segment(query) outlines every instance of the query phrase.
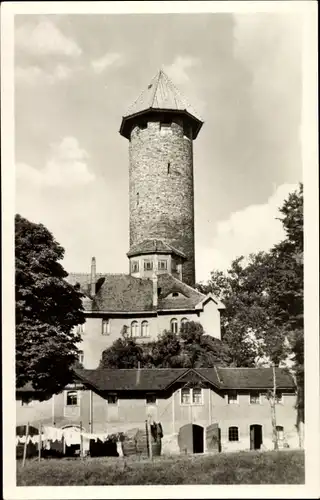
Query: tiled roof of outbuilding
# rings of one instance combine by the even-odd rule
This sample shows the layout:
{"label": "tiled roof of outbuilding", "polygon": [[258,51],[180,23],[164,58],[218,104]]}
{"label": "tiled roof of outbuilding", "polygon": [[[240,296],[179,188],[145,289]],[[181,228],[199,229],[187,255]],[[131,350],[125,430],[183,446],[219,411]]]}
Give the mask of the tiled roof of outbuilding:
{"label": "tiled roof of outbuilding", "polygon": [[[259,389],[261,390],[272,389],[273,385],[272,368],[230,368],[214,367],[212,368],[199,368],[191,369],[187,368],[133,369],[99,369],[92,370],[86,369],[77,369],[74,371],[76,378],[80,379],[83,384],[87,384],[99,391],[153,391],[164,390],[179,380],[183,383],[187,381],[189,375],[194,376],[199,375],[216,387],[221,390],[240,390]],[[276,373],[277,389],[283,390],[295,391],[295,386],[292,376],[285,369],[277,368]],[[26,392],[36,392],[30,383],[25,386],[16,390],[17,393]]]}
{"label": "tiled roof of outbuilding", "polygon": [[127,255],[129,257],[137,255],[150,254],[158,253],[163,254],[176,254],[183,258],[186,258],[185,254],[181,251],[177,249],[160,239],[146,239],[136,245],[131,247]]}
{"label": "tiled roof of outbuilding", "polygon": [[[139,390],[148,391],[164,390],[178,380],[188,376],[190,371],[200,375],[210,382],[216,387],[222,390],[235,389],[270,389],[273,387],[272,368],[230,368],[212,367],[214,368],[180,369],[175,368],[155,369],[103,369],[91,370],[79,369],[75,371],[83,383],[87,383],[101,391],[122,391]],[[276,368],[277,389],[281,389],[294,390],[294,381],[290,374],[283,369]]]}
{"label": "tiled roof of outbuilding", "polygon": [[[254,389],[271,388],[273,387],[273,379],[272,368],[226,368],[218,367],[218,372],[222,387],[237,389],[245,389],[250,388]],[[281,368],[276,368],[276,384],[278,389],[285,388],[294,388],[294,383],[291,375],[285,370]]]}
{"label": "tiled roof of outbuilding", "polygon": [[113,391],[134,390],[163,390],[172,383],[187,370],[183,368],[181,369],[173,369],[167,368],[165,369],[104,369],[88,370],[82,369],[75,370],[76,373],[84,383],[87,382],[99,390]]}

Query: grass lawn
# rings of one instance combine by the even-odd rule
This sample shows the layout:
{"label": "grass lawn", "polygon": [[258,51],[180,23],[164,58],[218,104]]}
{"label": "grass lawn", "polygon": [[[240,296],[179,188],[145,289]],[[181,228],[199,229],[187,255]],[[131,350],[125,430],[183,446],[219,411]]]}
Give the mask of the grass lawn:
{"label": "grass lawn", "polygon": [[75,485],[79,486],[88,485],[154,485],[209,484],[304,484],[304,451],[297,451],[280,451],[224,453],[216,455],[202,455],[167,457],[156,457],[153,462],[147,459],[129,458],[117,458],[55,459],[42,459],[40,463],[35,460],[28,460],[22,469],[20,460],[17,464],[17,486]]}

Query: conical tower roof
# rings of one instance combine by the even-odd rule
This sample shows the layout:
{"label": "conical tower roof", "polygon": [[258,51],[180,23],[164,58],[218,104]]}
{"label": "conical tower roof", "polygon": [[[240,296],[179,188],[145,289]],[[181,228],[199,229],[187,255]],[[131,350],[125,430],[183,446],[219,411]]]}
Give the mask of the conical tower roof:
{"label": "conical tower roof", "polygon": [[147,87],[143,90],[139,96],[129,108],[123,117],[120,133],[128,138],[128,131],[132,125],[134,118],[151,112],[170,112],[175,114],[184,113],[192,125],[195,139],[203,123],[202,119],[199,116],[181,93],[175,86],[163,70],[160,70],[153,78]]}
{"label": "conical tower roof", "polygon": [[186,111],[197,118],[202,121],[200,117],[175,86],[162,69],[154,77],[149,84],[129,108],[124,116],[127,117],[147,109],[175,110],[182,111]]}

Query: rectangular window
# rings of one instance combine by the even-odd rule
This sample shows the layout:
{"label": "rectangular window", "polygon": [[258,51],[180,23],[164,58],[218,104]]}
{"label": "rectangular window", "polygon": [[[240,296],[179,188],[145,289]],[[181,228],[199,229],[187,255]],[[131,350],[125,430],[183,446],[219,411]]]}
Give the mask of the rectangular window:
{"label": "rectangular window", "polygon": [[193,388],[192,391],[192,400],[193,404],[199,404],[197,405],[203,404],[202,397],[202,389],[200,388]]}
{"label": "rectangular window", "polygon": [[144,270],[152,270],[153,268],[153,262],[149,260],[145,260],[147,261],[144,261]]}
{"label": "rectangular window", "polygon": [[233,391],[228,393],[228,404],[237,404],[238,402],[238,394],[235,392]]}
{"label": "rectangular window", "polygon": [[79,363],[83,364],[84,362],[84,353],[82,350],[78,352],[78,357]]}
{"label": "rectangular window", "polygon": [[280,391],[276,391],[276,395],[275,400],[276,403],[281,404],[283,403],[283,393]]}
{"label": "rectangular window", "polygon": [[108,319],[103,319],[102,322],[102,335],[109,335],[110,333],[110,320]]}
{"label": "rectangular window", "polygon": [[229,427],[228,431],[228,435],[229,441],[239,441],[239,434],[238,427],[234,426],[233,427]]}
{"label": "rectangular window", "polygon": [[190,398],[190,394],[191,390],[188,388],[184,388],[182,389],[181,390],[181,404],[190,404],[191,400]]}
{"label": "rectangular window", "polygon": [[255,391],[254,391],[250,393],[250,404],[260,404],[260,396],[259,392]]}
{"label": "rectangular window", "polygon": [[139,271],[139,262],[137,261],[132,261],[131,266],[131,270],[134,274],[135,273]]}
{"label": "rectangular window", "polygon": [[118,398],[116,394],[109,394],[107,400],[109,405],[116,405],[118,402]]}
{"label": "rectangular window", "polygon": [[182,388],[181,391],[181,404],[186,405],[191,405],[189,404],[196,405],[202,405],[203,403],[203,396],[202,389],[200,388],[192,388],[194,389],[186,388]]}
{"label": "rectangular window", "polygon": [[154,394],[147,394],[146,397],[146,404],[150,405],[155,404],[156,404],[156,395]]}
{"label": "rectangular window", "polygon": [[67,391],[66,398],[66,406],[78,406],[78,392],[76,391]]}
{"label": "rectangular window", "polygon": [[283,426],[276,426],[277,437],[278,441],[283,441],[284,439],[284,430]]}
{"label": "rectangular window", "polygon": [[158,261],[158,269],[161,270],[166,270],[167,268],[167,261],[165,260],[162,260]]}

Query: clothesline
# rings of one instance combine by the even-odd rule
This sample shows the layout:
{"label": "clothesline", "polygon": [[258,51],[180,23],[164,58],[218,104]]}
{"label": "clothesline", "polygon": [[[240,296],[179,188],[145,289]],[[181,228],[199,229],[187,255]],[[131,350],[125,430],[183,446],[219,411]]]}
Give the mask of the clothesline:
{"label": "clothesline", "polygon": [[[49,426],[41,426],[41,441],[52,441],[52,442],[65,440],[67,446],[73,445],[77,445],[81,443],[81,439],[89,441],[92,440],[96,441],[99,440],[103,442],[107,440],[110,434],[105,432],[103,433],[94,433],[82,432],[80,428],[74,427],[70,427],[63,429],[55,427]],[[28,436],[28,438],[24,435],[22,436],[16,436],[16,443],[25,443],[27,438],[28,442],[39,443],[39,435]]]}

